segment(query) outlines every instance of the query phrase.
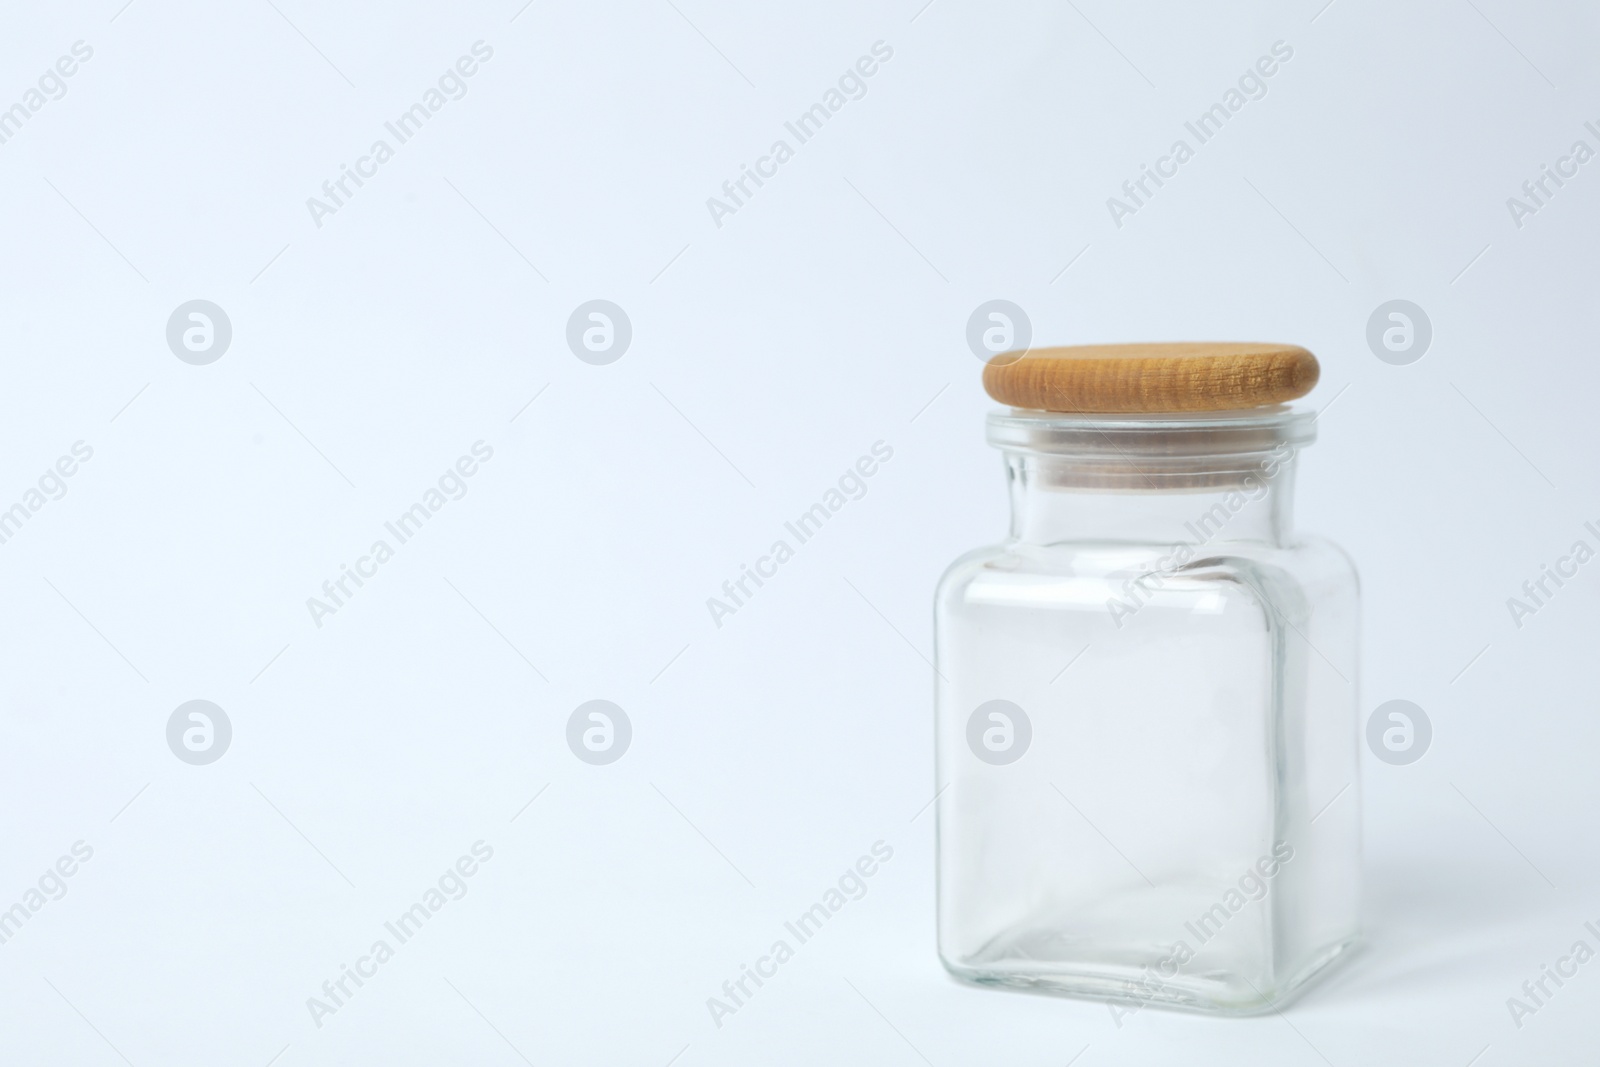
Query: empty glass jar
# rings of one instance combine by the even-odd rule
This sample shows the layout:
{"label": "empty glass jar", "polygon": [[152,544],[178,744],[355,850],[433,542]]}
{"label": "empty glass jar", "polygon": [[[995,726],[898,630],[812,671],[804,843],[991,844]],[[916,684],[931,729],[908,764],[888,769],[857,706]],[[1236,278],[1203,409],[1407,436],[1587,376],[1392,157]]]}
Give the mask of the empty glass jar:
{"label": "empty glass jar", "polygon": [[1357,702],[1357,578],[1349,559],[1327,542],[1294,533],[1291,504],[1296,452],[1314,439],[1313,416],[1278,405],[1249,410],[1176,414],[1065,414],[1012,408],[989,416],[988,437],[1003,452],[1011,499],[1010,538],[955,561],[936,594],[938,939],[942,962],[959,978],[1108,999],[1119,1017],[1148,1003],[1238,1014],[1268,1010],[1351,949],[1358,937],[1360,827]]}

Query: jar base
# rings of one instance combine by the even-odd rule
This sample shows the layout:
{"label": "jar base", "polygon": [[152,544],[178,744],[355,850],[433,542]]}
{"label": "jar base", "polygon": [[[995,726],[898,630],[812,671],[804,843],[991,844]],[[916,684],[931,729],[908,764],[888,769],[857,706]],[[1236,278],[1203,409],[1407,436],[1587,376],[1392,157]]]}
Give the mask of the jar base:
{"label": "jar base", "polygon": [[1098,1000],[1129,1007],[1117,1015],[1119,1026],[1127,1014],[1147,1006],[1217,1015],[1244,1017],[1274,1012],[1293,1002],[1313,984],[1360,948],[1360,937],[1353,937],[1326,948],[1286,981],[1269,986],[1229,972],[1200,972],[1163,979],[1147,968],[1098,965],[1075,967],[1061,962],[1007,961],[1006,966],[959,964],[940,957],[947,971],[958,979],[978,985],[1002,987],[1052,995]]}

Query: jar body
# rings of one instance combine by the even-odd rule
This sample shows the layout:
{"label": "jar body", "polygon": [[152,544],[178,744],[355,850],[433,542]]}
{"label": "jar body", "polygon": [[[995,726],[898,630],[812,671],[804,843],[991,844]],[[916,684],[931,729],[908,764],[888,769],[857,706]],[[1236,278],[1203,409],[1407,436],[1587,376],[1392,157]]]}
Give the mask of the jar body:
{"label": "jar body", "polygon": [[[1006,544],[968,554],[947,570],[936,595],[939,952],[959,978],[1113,999],[1127,1012],[1151,1003],[1236,1014],[1269,1010],[1352,947],[1358,939],[1360,835],[1357,680],[1358,591],[1354,569],[1331,544],[1287,532],[1288,459],[1248,490],[1232,474],[1104,485],[1105,477],[1077,478],[1077,459],[1008,456],[1015,506],[1027,513]],[[1234,456],[1211,466],[1248,467]]]}

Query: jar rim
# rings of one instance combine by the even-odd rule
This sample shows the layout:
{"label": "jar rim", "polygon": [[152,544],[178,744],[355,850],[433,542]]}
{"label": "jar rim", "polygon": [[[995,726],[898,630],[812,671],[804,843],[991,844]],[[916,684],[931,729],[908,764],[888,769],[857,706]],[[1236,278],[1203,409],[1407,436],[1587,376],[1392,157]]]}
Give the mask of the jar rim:
{"label": "jar rim", "polygon": [[987,416],[987,439],[990,444],[1006,452],[1103,459],[1122,455],[1141,462],[1248,456],[1304,447],[1316,440],[1315,412],[1283,405],[1242,410],[1161,414],[1137,413],[1067,413],[1015,408],[993,411]]}

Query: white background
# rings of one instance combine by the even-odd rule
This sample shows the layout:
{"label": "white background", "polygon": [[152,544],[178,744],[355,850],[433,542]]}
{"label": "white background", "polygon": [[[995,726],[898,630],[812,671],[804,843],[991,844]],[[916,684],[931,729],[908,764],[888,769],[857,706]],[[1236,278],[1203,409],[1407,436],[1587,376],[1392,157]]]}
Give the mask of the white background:
{"label": "white background", "polygon": [[[1600,563],[1591,563],[1519,629],[1505,603],[1600,519],[1592,394],[1598,161],[1517,228],[1505,202],[1600,119],[1596,13],[1575,2],[981,3],[964,0],[739,5],[683,0],[322,6],[293,0],[9,3],[0,28],[0,108],[15,103],[79,39],[94,55],[0,152],[0,508],[16,503],[80,439],[94,455],[0,550],[0,908],[14,904],[79,839],[95,853],[0,951],[0,1059],[9,1064],[639,1063],[1110,1064],[1517,1064],[1592,1057],[1600,962],[1589,963],[1518,1029],[1505,1003],[1598,920],[1593,652]],[[964,326],[978,303],[998,296],[1027,309],[1037,343],[1232,337],[1304,343],[1322,358],[1320,440],[1302,459],[1297,521],[1348,548],[1364,578],[1362,713],[1396,697],[1426,708],[1436,737],[1420,763],[1365,767],[1368,948],[1284,1015],[1230,1022],[1148,1010],[1117,1027],[1103,1004],[971,989],[944,976],[933,950],[930,595],[947,561],[1004,533],[1004,487]],[[855,501],[720,630],[704,604],[879,439],[895,453]],[[716,1027],[705,1003],[880,838],[895,857],[745,1008]],[[1136,216],[1112,224],[1110,197],[1281,39],[1294,57]],[[738,212],[715,226],[705,202],[881,39],[894,58]],[[305,1005],[480,838],[494,859],[320,1029]],[[495,457],[335,615],[315,625],[305,604],[480,439]],[[480,39],[494,58],[342,208],[316,226],[305,204]],[[625,707],[635,738],[619,763],[593,768],[566,748],[567,715],[594,697]],[[568,315],[593,297],[623,306],[635,337],[614,365],[580,363],[564,342]],[[220,762],[190,767],[166,747],[168,715],[197,697],[225,708],[235,736]],[[1396,297],[1425,308],[1435,339],[1419,363],[1388,366],[1366,346],[1368,315]],[[168,315],[196,297],[224,307],[235,335],[222,359],[192,367],[166,347]]]}

